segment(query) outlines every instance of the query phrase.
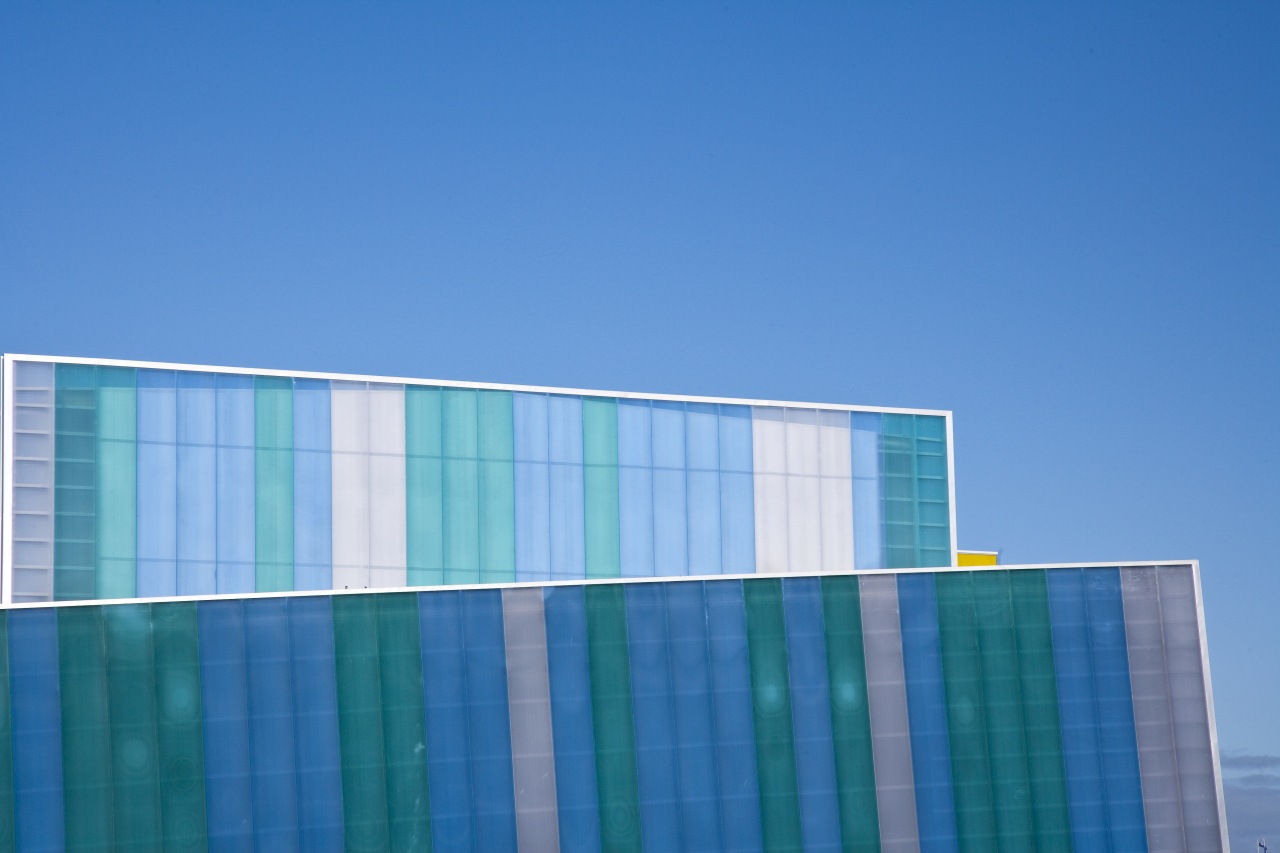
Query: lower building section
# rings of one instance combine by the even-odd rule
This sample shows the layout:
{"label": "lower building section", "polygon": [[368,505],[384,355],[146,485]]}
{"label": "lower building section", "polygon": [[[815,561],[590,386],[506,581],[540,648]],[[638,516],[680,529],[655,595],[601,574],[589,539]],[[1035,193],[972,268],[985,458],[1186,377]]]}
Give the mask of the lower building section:
{"label": "lower building section", "polygon": [[0,616],[0,850],[541,851],[1222,851],[1221,800],[1194,566],[1027,568],[617,582],[84,605],[20,606]]}

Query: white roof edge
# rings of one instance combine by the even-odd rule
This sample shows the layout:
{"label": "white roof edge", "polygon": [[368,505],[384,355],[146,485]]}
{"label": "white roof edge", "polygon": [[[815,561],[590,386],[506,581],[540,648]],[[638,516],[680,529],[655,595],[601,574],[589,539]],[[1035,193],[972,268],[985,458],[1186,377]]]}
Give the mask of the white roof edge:
{"label": "white roof edge", "polygon": [[484,389],[606,397],[755,406],[768,406],[940,416],[950,415],[952,410],[872,406],[841,404],[633,392],[446,380],[306,371],[299,371],[112,359],[4,353],[6,359],[25,361],[187,371],[207,373],[233,373],[247,375],[309,379]]}
{"label": "white roof edge", "polygon": [[162,603],[328,596],[379,593],[438,591],[493,590],[528,588],[667,582],[731,580],[766,578],[811,578],[895,574],[974,572],[998,570],[1015,570],[1176,566],[1196,567],[1196,560],[1144,560],[1140,561],[1081,562],[965,567],[956,566],[891,569],[867,569],[842,572],[764,573],[689,576],[634,577],[496,583],[349,589],[302,590],[258,593],[232,593],[208,595],[113,599],[90,599],[69,601],[12,603],[0,605],[0,611],[54,607],[94,606],[112,604]]}

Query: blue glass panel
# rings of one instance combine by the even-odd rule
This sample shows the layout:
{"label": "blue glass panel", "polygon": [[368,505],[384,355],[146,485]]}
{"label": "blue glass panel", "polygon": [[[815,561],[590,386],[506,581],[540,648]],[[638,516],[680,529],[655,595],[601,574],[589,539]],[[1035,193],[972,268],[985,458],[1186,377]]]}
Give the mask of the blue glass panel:
{"label": "blue glass panel", "polygon": [[249,700],[251,711],[249,723],[252,780],[254,841],[256,849],[287,852],[299,849],[293,716],[290,686],[290,661],[287,598],[245,601],[245,643]]}
{"label": "blue glass panel", "polygon": [[1083,570],[1060,569],[1046,572],[1048,590],[1055,670],[1057,678],[1060,721],[1073,847],[1076,853],[1108,852],[1110,835],[1104,774],[1099,741],[1097,706],[1093,675]]}
{"label": "blue glass panel", "polygon": [[600,850],[600,835],[584,593],[582,587],[553,587],[544,589],[544,599],[556,774],[556,792],[561,850],[593,853]]}
{"label": "blue glass panel", "polygon": [[548,397],[542,394],[515,393],[513,397],[514,467],[516,542],[516,581],[537,581],[551,579],[551,564],[548,450]]}
{"label": "blue glass panel", "polygon": [[245,654],[243,604],[239,601],[213,601],[199,603],[198,610],[201,685],[204,730],[207,814],[210,853],[250,852],[254,850],[252,783],[249,736],[249,704]]}
{"label": "blue glass panel", "polygon": [[14,610],[8,615],[11,720],[13,741],[13,778],[15,831],[20,850],[61,851],[65,844],[57,617],[56,609]]}
{"label": "blue glass panel", "polygon": [[794,743],[803,840],[805,851],[841,851],[841,837],[825,643],[822,593],[819,578],[784,578],[783,592]]}
{"label": "blue glass panel", "polygon": [[516,850],[516,825],[502,606],[500,589],[471,590],[462,597],[464,644],[466,651],[466,692],[471,744],[472,807],[475,823],[475,839],[478,850]]}
{"label": "blue glass panel", "polygon": [[137,592],[139,597],[170,596],[177,593],[177,464],[176,441],[177,415],[176,372],[162,370],[138,370],[137,375]]}
{"label": "blue glass panel", "polygon": [[1130,681],[1122,595],[1119,568],[1093,568],[1084,570],[1089,629],[1099,726],[1098,735],[1105,781],[1112,850],[1146,851],[1147,844]]}
{"label": "blue glass panel", "polygon": [[851,444],[853,483],[855,569],[885,567],[883,520],[882,511],[880,442],[881,416],[877,413],[853,412],[851,416]]}
{"label": "blue glass panel", "polygon": [[585,577],[585,520],[583,458],[582,402],[580,397],[551,395],[547,397],[548,413],[551,577],[555,579],[581,579]]}
{"label": "blue glass panel", "polygon": [[652,408],[653,478],[653,499],[654,553],[655,573],[660,576],[684,575],[688,573],[688,539],[686,498],[685,439],[683,404],[655,400]]}
{"label": "blue glass panel", "polygon": [[655,574],[653,541],[652,441],[649,401],[620,399],[618,403],[619,483],[620,541],[621,573],[623,577],[651,576]]}
{"label": "blue glass panel", "polygon": [[474,847],[470,766],[470,742],[467,723],[466,668],[464,659],[462,614],[459,593],[423,593],[418,595],[423,666],[431,826],[434,853],[470,853]]}
{"label": "blue glass panel", "polygon": [[297,379],[294,383],[293,420],[294,438],[294,589],[332,589],[332,504],[331,406],[330,383],[326,380]]}
{"label": "blue glass panel", "polygon": [[342,782],[331,599],[319,597],[289,599],[289,624],[292,659],[291,679],[297,742],[304,745],[297,753],[297,802],[301,847],[306,851],[341,853],[344,845]]}
{"label": "blue glass panel", "polygon": [[181,372],[177,374],[176,451],[176,555],[177,559],[176,590],[178,595],[206,595],[216,593],[216,518],[217,484],[216,480],[217,442],[216,417],[216,376],[208,373]]}
{"label": "blue glass panel", "polygon": [[688,508],[688,551],[689,573],[694,575],[717,574],[721,572],[722,558],[718,433],[718,418],[715,405],[688,403],[686,407],[687,496]]}
{"label": "blue glass panel", "polygon": [[724,851],[760,851],[763,846],[745,610],[741,581],[716,581],[703,584],[707,608],[707,631],[710,645],[711,679],[715,708],[715,723],[723,847]]}
{"label": "blue glass panel", "polygon": [[256,580],[255,451],[254,388],[252,376],[218,375],[217,384],[217,593],[254,592]]}
{"label": "blue glass panel", "polygon": [[751,408],[743,406],[719,405],[719,436],[722,557],[722,572],[736,574],[755,572],[754,488]]}
{"label": "blue glass panel", "polygon": [[947,712],[941,660],[941,651],[934,574],[898,574],[897,583],[905,681],[909,712],[912,763],[915,782],[917,817],[921,850],[958,851],[958,843],[951,770]]}
{"label": "blue glass panel", "polygon": [[635,584],[625,587],[626,617],[631,678],[642,845],[643,850],[658,853],[681,849],[676,762],[676,737],[665,618],[662,596],[664,584]]}

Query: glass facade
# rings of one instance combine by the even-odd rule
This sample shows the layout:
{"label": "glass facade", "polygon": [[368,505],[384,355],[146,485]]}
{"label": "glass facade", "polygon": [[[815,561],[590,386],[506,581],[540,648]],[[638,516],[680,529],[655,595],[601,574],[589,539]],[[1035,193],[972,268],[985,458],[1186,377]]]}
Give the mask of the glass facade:
{"label": "glass facade", "polygon": [[13,602],[660,576],[818,572],[950,565],[954,556],[947,415],[701,401],[237,373],[6,357],[6,437],[12,450],[6,489],[7,586]]}
{"label": "glass facade", "polygon": [[1221,851],[1220,801],[1195,568],[1184,565],[815,574],[735,579],[632,581],[101,604],[19,605],[0,612],[0,850],[172,849],[176,850],[883,851]]}

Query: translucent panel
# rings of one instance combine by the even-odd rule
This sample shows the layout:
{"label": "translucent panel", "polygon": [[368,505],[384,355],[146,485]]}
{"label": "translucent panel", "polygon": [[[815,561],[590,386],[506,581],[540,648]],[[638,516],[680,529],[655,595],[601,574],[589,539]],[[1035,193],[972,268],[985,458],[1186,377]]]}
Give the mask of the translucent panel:
{"label": "translucent panel", "polygon": [[678,763],[678,802],[683,850],[712,852],[723,850],[719,815],[720,793],[718,780],[714,700],[707,635],[707,617],[702,584],[664,584],[676,737],[675,756]]}
{"label": "translucent panel", "polygon": [[406,582],[406,425],[404,387],[396,385],[371,384],[369,390],[369,496],[369,547],[370,585],[379,588],[403,587]]}
{"label": "translucent panel", "polygon": [[219,375],[217,382],[217,593],[253,592],[255,586],[256,559],[255,530],[255,482],[254,393],[252,377]]}
{"label": "translucent panel", "polygon": [[111,736],[108,708],[108,679],[101,609],[95,607],[65,609],[57,612],[57,633],[58,673],[61,677],[60,687],[66,837],[70,849],[91,849],[108,846],[113,838]]}
{"label": "translucent panel", "polygon": [[8,612],[0,612],[0,849],[11,851],[16,850],[14,803],[14,752],[10,689]]}
{"label": "translucent panel", "polygon": [[[217,417],[216,375],[182,372],[177,375],[177,567],[176,589],[179,595],[206,595],[216,593],[217,539]],[[105,427],[105,401],[100,406]]]}
{"label": "translucent panel", "polygon": [[406,582],[411,585],[439,584],[444,582],[442,428],[441,389],[419,386],[409,386],[405,388],[406,450]]}
{"label": "translucent panel", "polygon": [[685,575],[689,573],[688,558],[688,535],[687,480],[685,454],[685,429],[683,405],[678,403],[658,402],[653,407],[653,455],[655,466],[653,473],[653,524],[655,573],[660,576]]}
{"label": "translucent panel", "polygon": [[246,672],[249,700],[249,734],[253,803],[253,835],[255,849],[294,851],[299,850],[294,733],[291,691],[289,687],[290,657],[286,598],[245,601],[245,634]]}
{"label": "translucent panel", "polygon": [[543,588],[547,644],[547,659],[556,767],[555,782],[559,837],[563,850],[600,851],[601,838],[598,805],[590,671],[587,643],[587,620],[583,587],[564,586]]}
{"label": "translucent panel", "polygon": [[175,595],[177,591],[177,408],[176,375],[174,371],[140,370],[137,375],[137,561],[137,595],[146,597]]}
{"label": "translucent panel", "polygon": [[425,742],[424,680],[422,666],[418,600],[413,594],[383,594],[377,597],[377,638],[383,741],[386,775],[388,833],[392,850],[423,850],[430,840],[428,765],[422,759],[422,749]]}
{"label": "translucent panel", "polygon": [[[911,702],[910,727],[908,721],[909,669],[904,669],[908,635],[905,602],[901,626],[899,619],[899,590],[892,575],[866,575],[858,578],[860,611],[865,648],[868,712],[871,735],[881,849],[888,853],[919,853],[921,835],[932,829],[923,811],[917,828],[917,790],[914,779],[920,779],[920,768],[912,768],[916,755],[916,701]],[[954,841],[950,847],[939,844],[928,849],[954,850]],[[946,838],[935,832],[934,837]]]}
{"label": "translucent panel", "polygon": [[654,543],[654,501],[652,461],[652,428],[649,401],[618,400],[620,551],[620,572],[622,577],[654,576],[655,572]]}
{"label": "translucent panel", "polygon": [[474,831],[470,820],[472,796],[470,776],[471,748],[466,712],[466,681],[461,604],[457,593],[442,594],[419,594],[419,606],[425,705],[432,841],[434,850],[472,850],[474,843]]}
{"label": "translucent panel", "polygon": [[559,851],[555,777],[556,773],[546,635],[542,589],[504,589],[502,594],[508,699],[510,707],[511,741],[518,845],[521,849]]}
{"label": "translucent panel", "polygon": [[328,381],[298,379],[294,386],[294,531],[295,556],[294,589],[328,589],[333,587],[332,566],[332,547],[333,543],[330,386]]}
{"label": "translucent panel", "polygon": [[371,501],[368,459],[370,426],[368,391],[364,383],[333,382],[331,388],[332,504],[332,532],[333,585],[335,589],[366,589],[370,583],[368,560],[370,544],[370,517]]}
{"label": "translucent panel", "polygon": [[197,604],[186,602],[149,607],[155,663],[155,724],[157,729],[159,777],[158,786],[164,840],[175,849],[194,849],[202,846],[207,833],[204,746],[202,715]]}
{"label": "translucent panel", "polygon": [[114,840],[115,849],[154,849],[162,844],[160,751],[157,735],[157,683],[150,607],[144,603],[107,608],[103,610],[107,655],[111,734],[113,789],[112,793]]}
{"label": "translucent panel", "polygon": [[462,597],[466,678],[467,711],[471,742],[471,772],[473,791],[472,807],[477,850],[511,850],[516,848],[516,826],[510,732],[500,590],[476,590]]}
{"label": "translucent panel", "polygon": [[245,633],[242,601],[211,601],[198,605],[201,695],[202,699],[209,849],[213,853],[251,849],[253,842],[252,778],[249,736],[249,702],[245,657]]}
{"label": "translucent panel", "polygon": [[444,582],[451,584],[476,583],[480,578],[480,483],[478,457],[478,425],[477,392],[470,389],[447,389],[442,390],[443,430],[442,434],[443,462]]}
{"label": "translucent panel", "polygon": [[[97,425],[95,368],[78,365],[58,365],[56,370],[55,447],[55,526],[53,595],[58,599],[92,599],[95,589],[96,557],[96,435]],[[44,479],[44,465],[15,465],[14,481],[26,483]]]}
{"label": "translucent panel", "polygon": [[261,591],[283,591],[293,589],[294,549],[293,394],[292,379],[260,376],[255,378],[255,428],[256,590]]}
{"label": "translucent panel", "polygon": [[782,581],[788,667],[796,761],[796,776],[800,810],[802,835],[806,849],[841,851],[840,812],[838,800],[825,641],[821,586],[819,578],[796,578]]}
{"label": "translucent panel", "polygon": [[788,526],[788,570],[792,572],[814,572],[822,569],[822,541],[820,488],[818,477],[820,470],[818,432],[815,410],[786,409],[787,518]]}
{"label": "translucent panel", "polygon": [[480,391],[478,397],[478,434],[480,530],[480,581],[488,583],[510,582],[516,579],[515,532],[515,496],[513,454],[513,402],[511,393],[500,391]]}
{"label": "translucent panel", "polygon": [[290,598],[288,612],[292,658],[291,679],[297,742],[306,746],[297,753],[297,803],[302,850],[323,853],[343,851],[343,785],[336,675],[334,615],[329,599],[314,597]]}
{"label": "translucent panel", "polygon": [[762,833],[765,850],[801,849],[802,832],[794,742],[781,581],[777,579],[751,579],[743,582],[751,676],[760,795]]}
{"label": "translucent panel", "polygon": [[[20,391],[39,396],[26,405],[13,404],[11,428],[17,438],[27,431],[26,435],[38,439],[43,452],[37,454],[34,448],[28,451],[26,461],[13,461],[12,466],[11,500],[14,513],[11,559],[12,585],[15,600],[50,600],[54,591],[54,495],[55,421],[53,403],[54,365],[29,362],[15,362],[13,370],[15,397]],[[19,519],[29,520],[30,526],[25,533],[19,531]]]}
{"label": "translucent panel", "polygon": [[583,398],[582,403],[583,429],[585,558],[586,578],[618,577],[620,573],[617,401],[601,398]]}
{"label": "translucent panel", "polygon": [[655,584],[633,584],[625,587],[626,619],[635,741],[642,849],[655,853],[681,848],[676,726],[662,586]]}
{"label": "translucent panel", "polygon": [[587,586],[584,591],[590,670],[590,685],[602,846],[606,850],[641,850],[641,835],[635,737],[631,697],[630,666],[627,641],[627,623],[623,587],[614,585]]}
{"label": "translucent panel", "polygon": [[547,396],[540,394],[515,393],[513,402],[516,579],[520,581],[551,580],[550,517],[550,478],[548,466],[548,425]]}
{"label": "translucent panel", "polygon": [[743,406],[720,405],[719,409],[720,495],[720,517],[722,544],[722,571],[733,575],[755,572],[755,501],[752,470],[752,430],[751,409]]}
{"label": "translucent panel", "polygon": [[715,406],[690,403],[686,405],[686,440],[688,535],[688,566],[690,575],[720,574],[722,543],[720,512],[720,489],[718,435],[718,418]]}
{"label": "translucent panel", "polygon": [[849,412],[818,412],[821,489],[822,571],[848,571],[854,568],[853,500]]}
{"label": "translucent panel", "polygon": [[551,571],[552,579],[578,579],[586,576],[583,452],[583,406],[581,398],[552,395],[547,398],[548,416],[549,500]]}
{"label": "translucent panel", "polygon": [[917,516],[917,485],[914,446],[914,418],[909,415],[883,414],[881,418],[881,468],[885,539],[885,561],[888,567],[897,568],[918,566],[920,557],[919,552]]}
{"label": "translucent panel", "polygon": [[762,407],[755,407],[752,417],[754,513],[756,570],[762,573],[783,573],[789,570],[788,524],[787,520],[788,502],[786,468],[786,429],[782,409]]}
{"label": "translucent panel", "polygon": [[58,625],[56,611],[46,610],[13,610],[7,613],[9,689],[12,720],[13,768],[13,809],[16,837],[22,839],[23,847],[35,850],[63,850],[65,841],[63,757],[58,666]]}
{"label": "translucent panel", "polygon": [[[97,549],[95,596],[99,598],[126,598],[136,594],[137,504],[136,371],[129,368],[99,367],[97,373],[97,480],[95,513]],[[209,484],[206,494],[213,492],[213,473],[211,463],[207,462],[208,470],[201,468],[201,473]],[[206,533],[206,541],[213,546],[213,532],[211,526]],[[210,565],[207,572],[212,576],[214,567]]]}

